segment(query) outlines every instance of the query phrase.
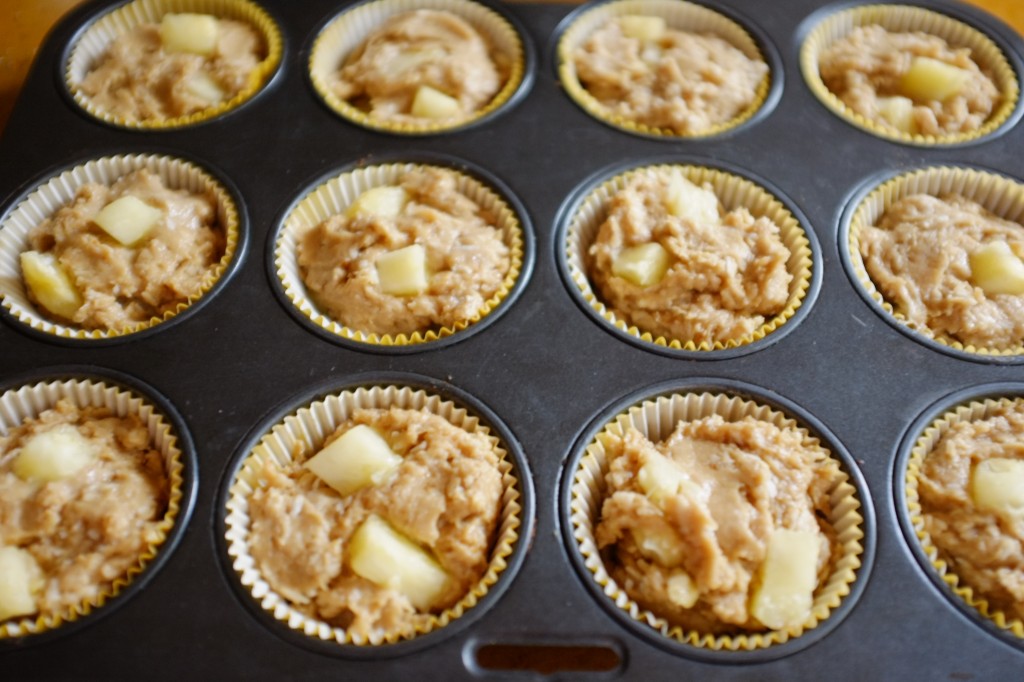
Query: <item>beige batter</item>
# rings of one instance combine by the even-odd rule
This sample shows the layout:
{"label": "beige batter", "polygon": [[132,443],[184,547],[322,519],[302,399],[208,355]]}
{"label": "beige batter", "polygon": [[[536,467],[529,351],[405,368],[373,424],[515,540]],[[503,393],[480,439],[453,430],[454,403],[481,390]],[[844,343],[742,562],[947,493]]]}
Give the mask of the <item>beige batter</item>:
{"label": "beige batter", "polygon": [[[334,319],[352,329],[381,334],[409,333],[447,326],[472,318],[497,293],[510,267],[510,253],[492,215],[458,190],[457,175],[444,169],[427,167],[408,172],[399,183],[410,199],[397,217],[358,215],[354,217],[333,216],[305,234],[298,243],[297,256],[303,280],[314,302]],[[378,279],[375,260],[382,254],[414,244],[421,244],[427,251],[428,288],[418,295],[400,296],[382,293]]]}
{"label": "beige batter", "polygon": [[366,111],[375,119],[393,122],[423,121],[411,114],[413,100],[420,86],[429,86],[457,100],[460,105],[460,116],[467,116],[483,107],[496,95],[507,78],[486,41],[469,23],[454,14],[444,11],[421,9],[398,14],[388,19],[365,40],[346,60],[333,87],[339,97]]}
{"label": "beige batter", "polygon": [[[53,253],[68,273],[84,298],[84,303],[69,322],[87,329],[120,330],[175,310],[177,305],[200,293],[202,283],[223,256],[225,238],[217,216],[217,202],[212,193],[192,195],[189,191],[168,189],[159,176],[147,170],[137,170],[121,178],[110,187],[91,183],[79,189],[73,201],[29,232],[29,249]],[[140,246],[123,246],[93,223],[92,219],[109,203],[124,195],[131,195],[163,211],[164,215]]]}
{"label": "beige batter", "polygon": [[265,55],[266,49],[260,36],[249,24],[227,19],[218,19],[217,48],[211,56],[186,53],[169,53],[163,48],[158,23],[143,24],[116,39],[80,84],[81,90],[99,110],[130,122],[164,120],[184,116],[207,109],[215,104],[192,93],[187,86],[188,78],[198,72],[206,73],[224,91],[226,100],[236,95],[250,84],[251,75]]}
{"label": "beige batter", "polygon": [[699,134],[716,125],[726,123],[741,114],[754,103],[759,85],[768,74],[768,66],[759,59],[751,59],[724,40],[711,34],[699,34],[668,28],[660,39],[651,44],[624,35],[618,18],[613,18],[594,32],[571,56],[580,84],[612,114],[651,127],[670,130],[681,135]]}
{"label": "beige batter", "polygon": [[[59,612],[94,598],[125,574],[149,548],[163,539],[158,527],[166,511],[170,489],[161,454],[152,448],[149,433],[144,423],[135,415],[120,418],[103,408],[78,408],[65,401],[0,436],[0,545],[25,548],[35,559],[45,575],[45,583],[36,600],[41,615]],[[95,459],[71,478],[43,483],[23,480],[12,471],[12,464],[22,443],[32,436],[61,426],[70,424],[95,445]]]}
{"label": "beige batter", "polygon": [[1005,294],[989,295],[971,282],[970,255],[987,242],[1005,241],[1019,254],[1024,255],[1024,227],[999,218],[976,203],[956,195],[937,197],[922,194],[909,196],[893,203],[875,225],[860,230],[860,251],[871,280],[894,309],[923,331],[938,335],[945,335],[980,348],[1007,348],[1024,342],[1024,296]]}
{"label": "beige batter", "polygon": [[1022,440],[1024,436],[1024,404],[1018,401],[996,408],[990,417],[976,421],[961,421],[954,424],[925,458],[918,482],[918,487],[925,526],[942,559],[949,563],[951,571],[956,574],[979,595],[988,600],[992,609],[1001,611],[1011,618],[1024,619],[1024,523],[1010,521],[995,513],[978,509],[973,504],[969,490],[972,470],[978,463],[991,458],[1024,459]]}
{"label": "beige batter", "polygon": [[[611,575],[636,603],[675,624],[703,633],[725,634],[766,629],[749,612],[752,587],[767,550],[768,539],[777,528],[815,532],[823,539],[817,566],[818,586],[823,585],[838,554],[834,532],[827,520],[831,514],[829,493],[841,476],[837,463],[796,429],[783,429],[750,417],[731,423],[716,415],[689,422],[679,422],[668,440],[654,444],[634,428],[604,443],[611,467],[605,479],[608,486],[595,536]],[[660,506],[647,497],[638,482],[638,473],[653,452],[669,457],[694,485],[665,500]],[[699,599],[688,609],[673,600],[668,581],[681,570],[698,586]]]}
{"label": "beige batter", "polygon": [[[786,266],[790,253],[783,243],[778,226],[766,217],[754,218],[744,207],[724,213],[719,224],[704,224],[670,215],[664,201],[670,177],[668,172],[640,173],[610,199],[607,215],[589,252],[591,257],[590,276],[606,303],[621,317],[642,330],[658,336],[698,343],[740,338],[763,326],[766,318],[782,312],[789,298],[789,287],[792,277]],[[613,262],[622,249],[652,241],[660,243],[670,254],[671,263],[664,279],[645,288],[613,274]]]}
{"label": "beige batter", "polygon": [[456,603],[480,580],[488,564],[503,492],[497,454],[485,435],[466,432],[441,417],[424,412],[394,408],[386,410],[360,409],[327,440],[327,444],[359,423],[375,428],[403,460],[389,480],[342,497],[301,465],[318,451],[297,452],[293,462],[283,469],[269,461],[262,473],[263,485],[252,494],[250,548],[262,574],[273,589],[306,614],[363,637],[407,632],[417,625],[427,623],[431,614],[417,611],[402,593],[358,577],[347,564],[346,547],[350,537],[371,513],[388,521],[395,529],[433,555],[451,578],[451,588],[430,610],[436,613]]}
{"label": "beige batter", "polygon": [[819,63],[820,74],[826,87],[857,113],[882,126],[893,128],[878,112],[877,97],[900,95],[898,84],[915,56],[934,58],[970,72],[971,76],[961,91],[944,101],[914,101],[913,116],[918,132],[927,135],[943,135],[975,131],[988,119],[999,100],[999,93],[990,75],[983,72],[971,58],[969,48],[952,48],[941,38],[919,32],[895,33],[876,25],[856,27],[846,38],[838,41],[822,53]]}

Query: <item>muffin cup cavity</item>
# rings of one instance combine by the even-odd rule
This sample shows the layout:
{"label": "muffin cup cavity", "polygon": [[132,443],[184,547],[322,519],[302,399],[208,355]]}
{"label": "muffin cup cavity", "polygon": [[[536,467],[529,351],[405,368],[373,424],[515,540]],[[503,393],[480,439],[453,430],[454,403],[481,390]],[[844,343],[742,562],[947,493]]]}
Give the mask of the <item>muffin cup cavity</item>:
{"label": "muffin cup cavity", "polygon": [[298,243],[307,232],[329,218],[343,213],[365,191],[380,186],[397,184],[406,173],[432,164],[398,162],[364,167],[343,172],[318,184],[306,193],[288,211],[273,238],[272,267],[283,297],[299,319],[332,340],[362,348],[398,351],[423,349],[460,338],[480,328],[480,322],[493,319],[521,288],[529,267],[531,244],[522,212],[485,179],[480,179],[454,167],[440,166],[456,174],[458,190],[496,217],[496,226],[503,242],[509,249],[509,269],[498,289],[473,316],[450,325],[395,334],[382,334],[348,327],[320,310],[305,287],[296,256]]}
{"label": "muffin cup cavity", "polygon": [[[1019,78],[1003,50],[993,39],[961,20],[918,6],[870,4],[858,6],[831,13],[813,27],[801,46],[800,63],[805,81],[816,97],[832,112],[847,122],[872,134],[891,141],[919,146],[954,145],[972,142],[989,136],[1007,124],[1018,108],[1020,96]],[[827,49],[846,37],[857,27],[878,24],[889,32],[921,32],[941,38],[954,48],[969,48],[973,59],[981,69],[991,74],[1000,98],[990,117],[974,131],[935,135],[903,132],[872,121],[852,109],[826,87],[819,72],[820,57]]]}
{"label": "muffin cup cavity", "polygon": [[[462,406],[440,395],[409,385],[371,385],[335,392],[308,403],[276,422],[244,453],[226,486],[225,499],[224,540],[231,571],[258,608],[292,631],[303,634],[323,650],[349,654],[335,646],[371,649],[408,642],[470,617],[474,607],[485,608],[481,603],[496,587],[507,570],[514,572],[522,553],[521,534],[528,529],[531,500],[523,486],[528,483],[510,443],[504,442],[498,430]],[[500,457],[499,466],[504,490],[488,567],[478,582],[455,605],[432,617],[425,626],[382,634],[378,632],[364,638],[301,613],[266,582],[249,550],[250,519],[249,499],[254,490],[261,485],[261,469],[268,460],[285,466],[293,460],[293,452],[304,444],[318,446],[357,409],[386,409],[392,407],[429,412],[468,432],[486,434]]]}
{"label": "muffin cup cavity", "polygon": [[[0,222],[0,304],[12,319],[32,332],[45,338],[74,341],[105,341],[124,340],[143,332],[156,331],[160,325],[180,317],[206,302],[224,282],[241,257],[244,241],[240,210],[228,188],[206,170],[191,162],[182,159],[159,155],[135,154],[99,158],[70,168],[42,182],[29,193]],[[80,188],[91,183],[110,185],[123,176],[143,168],[159,176],[168,188],[193,192],[212,192],[217,201],[217,222],[224,235],[224,252],[219,260],[203,279],[196,293],[160,316],[118,330],[86,329],[55,321],[43,315],[28,296],[21,271],[20,254],[28,248],[28,234],[37,225],[71,202]]]}
{"label": "muffin cup cavity", "polygon": [[[328,107],[340,117],[358,126],[391,134],[412,136],[445,133],[463,129],[488,119],[510,104],[526,87],[531,76],[527,47],[520,31],[509,18],[495,9],[472,0],[371,0],[342,11],[324,27],[314,42],[308,64],[309,76],[316,92]],[[479,109],[457,118],[440,120],[390,121],[379,118],[342,99],[334,92],[332,84],[349,54],[358,48],[375,29],[396,14],[423,9],[449,12],[468,22],[488,43],[496,66],[505,79],[498,92]]]}
{"label": "muffin cup cavity", "polygon": [[[776,339],[795,325],[811,304],[820,279],[817,244],[808,229],[787,205],[763,187],[735,173],[701,165],[659,164],[637,167],[597,180],[593,187],[580,193],[580,198],[564,216],[564,237],[560,237],[559,248],[564,249],[562,267],[572,293],[582,302],[584,309],[617,334],[647,349],[699,358],[721,357],[751,351]],[[792,277],[788,299],[783,309],[751,333],[735,338],[696,341],[689,339],[664,337],[633,325],[603,301],[590,279],[592,261],[589,250],[606,218],[610,200],[638,174],[679,171],[692,183],[698,186],[708,183],[726,212],[744,207],[756,218],[765,216],[779,226],[782,242],[790,253],[785,267]]]}
{"label": "muffin cup cavity", "polygon": [[[705,6],[683,0],[614,0],[610,2],[600,2],[582,10],[573,17],[558,40],[556,51],[558,75],[562,86],[573,101],[595,119],[629,133],[663,139],[702,138],[718,135],[738,127],[749,121],[765,106],[777,77],[771,70],[777,67],[768,57],[748,30],[731,18]],[[713,124],[706,128],[685,135],[671,129],[654,127],[619,115],[609,110],[581,84],[572,55],[605,22],[624,15],[638,15],[664,18],[667,28],[715,36],[735,47],[747,58],[768,64],[769,70],[759,83],[749,104],[730,120]]]}
{"label": "muffin cup cavity", "polygon": [[[570,551],[578,554],[576,564],[594,592],[604,599],[611,613],[633,629],[678,653],[715,662],[761,661],[788,655],[815,642],[838,624],[856,601],[869,571],[873,553],[873,518],[866,488],[844,458],[795,419],[773,406],[740,395],[746,391],[696,389],[692,392],[662,391],[634,401],[597,424],[579,444],[578,457],[572,460],[567,475],[568,528]],[[824,450],[829,457],[840,459],[842,475],[830,492],[832,511],[829,521],[835,530],[840,552],[825,583],[817,589],[809,619],[800,625],[783,629],[733,635],[718,635],[682,628],[639,606],[611,576],[594,538],[607,488],[605,478],[609,470],[606,447],[609,438],[620,436],[633,427],[655,442],[669,437],[678,422],[694,420],[718,414],[728,421],[737,421],[749,416],[781,428],[798,429],[807,445]]]}

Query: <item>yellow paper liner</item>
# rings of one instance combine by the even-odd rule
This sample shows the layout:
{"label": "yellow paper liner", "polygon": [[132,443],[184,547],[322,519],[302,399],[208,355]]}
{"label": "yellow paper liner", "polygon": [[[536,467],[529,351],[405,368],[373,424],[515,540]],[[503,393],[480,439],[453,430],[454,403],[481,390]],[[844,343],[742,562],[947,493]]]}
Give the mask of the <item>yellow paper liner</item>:
{"label": "yellow paper liner", "polygon": [[[788,322],[801,306],[810,287],[814,264],[807,234],[794,215],[776,198],[767,191],[749,180],[711,168],[685,165],[658,165],[631,169],[606,181],[588,193],[573,216],[566,233],[565,256],[570,276],[586,303],[609,325],[643,341],[672,349],[691,351],[715,351],[740,347],[762,339]],[[625,187],[637,174],[680,171],[686,178],[698,186],[708,182],[727,212],[740,207],[746,207],[755,218],[765,216],[779,226],[782,242],[790,252],[786,270],[794,277],[789,286],[789,298],[784,308],[755,331],[742,337],[696,343],[689,339],[678,339],[655,335],[630,323],[604,302],[593,288],[587,273],[592,269],[588,250],[596,238],[600,227],[606,217],[606,207],[614,195]]]}
{"label": "yellow paper liner", "polygon": [[[86,340],[114,339],[146,330],[179,315],[211,290],[223,275],[236,256],[240,235],[239,213],[234,201],[224,186],[206,171],[187,161],[166,156],[137,154],[112,156],[96,159],[62,172],[39,185],[11,212],[0,227],[0,302],[15,319],[37,331],[67,339]],[[28,237],[29,231],[73,200],[78,189],[87,184],[97,183],[109,186],[121,177],[139,169],[146,169],[160,176],[166,186],[172,189],[184,189],[194,193],[212,191],[217,201],[217,221],[225,236],[225,248],[222,257],[206,275],[196,293],[164,314],[119,330],[85,329],[55,321],[43,315],[28,297],[21,273],[20,254],[29,248]]]}
{"label": "yellow paper liner", "polygon": [[[812,30],[801,47],[800,61],[804,79],[817,98],[831,111],[851,124],[880,137],[902,143],[919,145],[960,144],[985,137],[1000,128],[1014,112],[1020,96],[1018,77],[1000,48],[993,40],[967,24],[935,11],[913,6],[891,5],[864,5],[837,12],[825,18]],[[877,24],[892,32],[922,32],[944,39],[951,47],[970,47],[971,57],[980,68],[991,75],[1001,98],[988,120],[975,131],[942,135],[911,134],[892,129],[872,121],[853,110],[827,88],[821,78],[818,65],[822,53],[858,27]]]}
{"label": "yellow paper liner", "polygon": [[[226,507],[226,530],[227,550],[237,577],[264,610],[289,627],[315,639],[359,646],[391,644],[435,631],[460,618],[483,599],[505,569],[518,541],[521,522],[521,487],[510,454],[486,424],[462,407],[419,389],[394,385],[360,388],[331,395],[298,409],[271,428],[246,457],[231,486]],[[266,582],[249,550],[249,497],[261,483],[260,473],[265,462],[272,461],[283,467],[292,462],[293,452],[304,445],[317,447],[356,410],[389,407],[425,411],[440,416],[452,424],[469,432],[487,435],[500,459],[498,464],[504,490],[488,568],[477,584],[455,605],[431,617],[425,625],[384,634],[377,632],[367,638],[351,634],[344,629],[313,618],[299,611]]]}
{"label": "yellow paper liner", "polygon": [[693,133],[681,134],[671,129],[653,127],[621,116],[610,111],[581,84],[577,75],[573,58],[574,51],[587,40],[594,31],[613,18],[625,15],[638,15],[662,17],[669,28],[701,34],[715,35],[739,50],[750,59],[768,63],[755,41],[743,27],[727,17],[704,6],[682,0],[618,0],[599,4],[576,17],[560,38],[557,47],[558,72],[561,84],[570,97],[591,116],[623,130],[638,134],[671,138],[700,138],[714,136],[739,126],[749,120],[764,104],[771,87],[772,76],[770,72],[762,79],[749,106],[732,119]]}
{"label": "yellow paper liner", "polygon": [[379,346],[409,346],[443,339],[468,328],[492,312],[510,293],[521,273],[524,256],[524,238],[519,217],[499,195],[480,181],[453,169],[446,169],[458,176],[458,190],[497,217],[497,227],[504,243],[510,250],[510,267],[499,289],[472,317],[448,326],[396,334],[381,334],[350,328],[320,311],[309,295],[303,282],[296,255],[297,245],[304,234],[332,216],[342,214],[365,190],[384,185],[397,184],[405,174],[424,165],[412,163],[396,163],[367,167],[343,173],[324,182],[306,194],[286,216],[275,243],[275,270],[286,296],[301,313],[319,327],[344,339]]}
{"label": "yellow paper liner", "polygon": [[[260,6],[248,0],[135,0],[103,15],[86,30],[72,48],[65,71],[66,85],[74,100],[82,109],[95,118],[117,126],[149,130],[161,130],[185,127],[215,118],[232,110],[254,97],[271,78],[282,59],[282,39],[280,29],[268,13]],[[81,83],[115,38],[129,32],[141,24],[158,22],[166,13],[206,13],[220,18],[237,20],[248,24],[262,36],[267,55],[249,75],[247,85],[236,95],[214,106],[191,114],[163,119],[128,120],[105,111],[96,106],[80,88]]]}
{"label": "yellow paper liner", "polygon": [[0,395],[0,432],[5,433],[30,418],[34,418],[47,409],[53,408],[60,399],[65,399],[80,407],[106,407],[120,418],[132,414],[138,415],[148,427],[151,440],[150,445],[162,454],[170,488],[167,508],[162,519],[156,527],[159,536],[128,571],[100,590],[94,597],[63,611],[32,616],[0,622],[0,640],[21,637],[49,631],[88,615],[122,592],[154,559],[178,519],[183,495],[183,456],[177,441],[178,437],[165,417],[146,401],[126,389],[87,379],[69,379],[61,381],[42,382],[10,390]]}
{"label": "yellow paper liner", "polygon": [[860,500],[856,489],[845,474],[829,493],[832,511],[829,521],[835,531],[841,554],[835,561],[829,579],[816,591],[809,619],[800,625],[784,629],[734,635],[716,635],[682,628],[639,606],[612,578],[605,566],[594,536],[606,490],[605,477],[609,468],[605,446],[609,438],[623,435],[632,426],[651,440],[660,441],[669,437],[679,421],[690,421],[716,414],[729,421],[737,421],[748,416],[785,428],[801,431],[806,445],[828,451],[824,446],[793,419],[765,405],[726,394],[699,393],[661,396],[638,403],[611,419],[588,446],[572,475],[570,518],[573,534],[586,567],[605,595],[632,620],[651,628],[670,640],[690,646],[718,651],[750,651],[782,644],[811,630],[827,619],[849,593],[861,564],[864,534]]}
{"label": "yellow paper liner", "polygon": [[[439,133],[469,125],[488,116],[506,104],[521,87],[526,76],[525,50],[522,40],[514,26],[496,11],[471,0],[375,0],[344,10],[323,29],[314,42],[308,66],[311,80],[317,93],[332,110],[344,119],[363,127],[388,133],[412,135]],[[505,83],[494,97],[480,109],[454,120],[388,121],[377,118],[342,99],[333,92],[331,84],[349,54],[363,43],[370,34],[386,20],[397,14],[419,9],[429,9],[450,12],[465,20],[484,37],[491,49],[491,56],[500,72],[507,74]]]}
{"label": "yellow paper liner", "polygon": [[1024,224],[1024,185],[1011,179],[981,170],[960,167],[938,166],[906,173],[890,179],[872,190],[856,207],[850,219],[847,241],[850,264],[857,283],[874,302],[906,329],[956,350],[981,356],[1010,357],[1024,355],[1024,345],[1001,348],[977,347],[971,344],[965,344],[950,336],[938,333],[923,325],[912,322],[893,307],[876,287],[866,269],[860,249],[860,231],[865,227],[874,225],[891,205],[902,198],[919,193],[935,196],[946,194],[958,194],[979,204],[994,214],[1006,220]]}
{"label": "yellow paper liner", "polygon": [[919,543],[933,570],[957,597],[999,628],[1019,638],[1024,640],[1024,622],[997,609],[989,607],[987,599],[974,591],[971,586],[961,582],[960,578],[940,555],[925,527],[918,489],[919,476],[925,459],[953,424],[965,421],[973,421],[989,418],[996,409],[1008,406],[1023,399],[995,398],[966,403],[950,410],[932,422],[918,437],[907,461],[904,484],[904,491],[909,520]]}

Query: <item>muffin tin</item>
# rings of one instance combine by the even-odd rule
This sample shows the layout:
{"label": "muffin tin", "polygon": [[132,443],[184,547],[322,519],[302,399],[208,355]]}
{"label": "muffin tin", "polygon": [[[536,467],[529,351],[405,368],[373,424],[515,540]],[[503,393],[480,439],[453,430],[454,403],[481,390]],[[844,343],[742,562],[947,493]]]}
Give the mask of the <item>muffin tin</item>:
{"label": "muffin tin", "polygon": [[[492,669],[494,645],[549,647],[545,663],[570,663],[581,647],[594,649],[562,678],[887,679],[1012,676],[1024,663],[1024,640],[973,613],[920,559],[900,495],[901,443],[913,441],[931,414],[959,395],[1024,393],[1024,367],[1019,357],[948,353],[897,330],[863,294],[842,261],[841,226],[855,199],[896,173],[942,165],[980,168],[1022,181],[1014,148],[1024,142],[1019,102],[1001,129],[979,140],[944,146],[905,145],[879,138],[840,119],[817,99],[800,73],[800,46],[818,22],[853,2],[724,0],[712,6],[751,30],[773,67],[772,94],[745,125],[707,138],[663,139],[628,133],[594,119],[561,90],[555,60],[557,39],[577,10],[571,5],[494,4],[521,31],[528,56],[524,93],[487,119],[457,132],[411,137],[368,130],[343,120],[317,97],[306,68],[317,34],[346,4],[318,0],[296,3],[261,2],[283,35],[282,65],[265,88],[237,109],[189,128],[145,132],[101,123],[79,109],[62,83],[66,59],[79,31],[118,3],[94,2],[71,12],[46,39],[0,143],[0,222],[42,183],[82,162],[123,154],[159,154],[191,161],[225,182],[237,199],[241,231],[236,264],[193,313],[111,344],[37,334],[5,312],[0,329],[0,380],[5,388],[33,383],[41,377],[90,378],[144,386],[181,419],[180,428],[194,445],[197,498],[182,535],[111,604],[46,634],[0,640],[0,668],[9,679],[245,678],[372,679],[517,677]],[[451,626],[395,645],[354,646],[311,640],[268,617],[237,579],[224,537],[227,492],[241,461],[266,429],[301,406],[356,386],[412,385],[465,406],[493,424],[523,464],[522,544],[485,598]],[[661,395],[709,391],[755,399],[791,416],[841,453],[864,506],[864,549],[851,591],[824,624],[774,650],[703,653],[623,620],[595,586],[573,539],[569,490],[581,452],[607,421],[629,406]],[[275,289],[274,237],[294,203],[317,182],[357,165],[438,157],[496,179],[511,196],[527,235],[521,278],[498,315],[479,331],[404,350],[339,344],[304,324]],[[812,241],[814,274],[807,297],[783,334],[740,353],[673,353],[632,342],[592,315],[567,273],[562,237],[575,200],[618,169],[660,163],[701,166],[763,180],[801,220]],[[999,45],[1020,79],[1024,40],[991,16],[957,2],[934,0],[927,7],[971,24]],[[602,661],[601,674],[586,661]]]}

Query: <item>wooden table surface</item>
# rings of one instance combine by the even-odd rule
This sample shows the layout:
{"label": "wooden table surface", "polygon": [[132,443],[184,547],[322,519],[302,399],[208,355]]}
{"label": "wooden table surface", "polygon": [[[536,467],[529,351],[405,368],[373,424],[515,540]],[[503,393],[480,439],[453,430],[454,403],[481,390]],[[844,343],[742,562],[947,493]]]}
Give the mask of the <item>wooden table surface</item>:
{"label": "wooden table surface", "polygon": [[[2,132],[22,84],[28,72],[37,49],[48,31],[59,18],[84,0],[0,0],[0,132]],[[1024,35],[1024,0],[965,0],[992,12]]]}

